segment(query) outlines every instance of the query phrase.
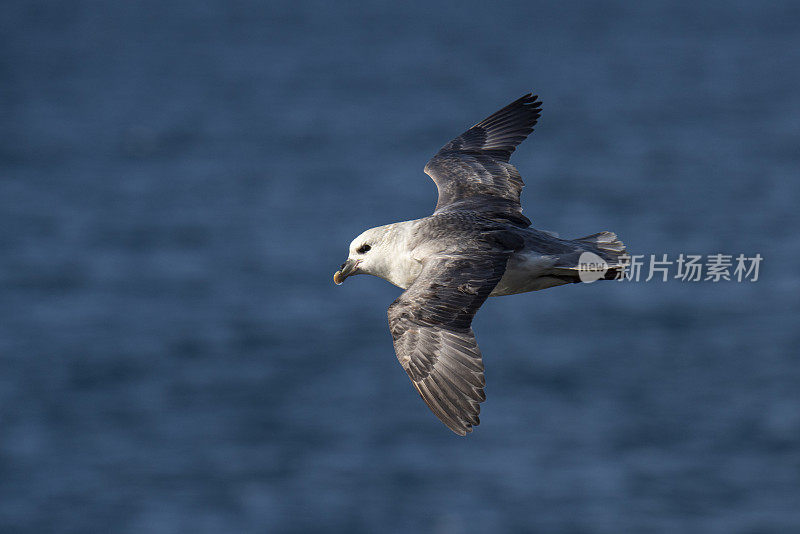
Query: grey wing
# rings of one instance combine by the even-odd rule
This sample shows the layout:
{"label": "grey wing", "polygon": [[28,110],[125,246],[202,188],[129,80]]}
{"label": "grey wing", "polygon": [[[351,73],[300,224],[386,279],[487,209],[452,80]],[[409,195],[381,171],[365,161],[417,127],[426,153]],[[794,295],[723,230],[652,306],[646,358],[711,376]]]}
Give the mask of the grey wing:
{"label": "grey wing", "polygon": [[540,116],[541,102],[529,93],[488,117],[445,145],[425,166],[425,171],[436,183],[439,195],[436,211],[467,210],[480,212],[486,216],[526,227],[532,223],[521,213],[520,196],[524,183],[517,169],[508,162],[513,151],[532,131]]}
{"label": "grey wing", "polygon": [[465,256],[428,259],[417,279],[388,309],[389,324],[397,357],[417,390],[434,414],[455,433],[463,436],[479,423],[480,402],[486,400],[483,388],[485,384],[483,362],[471,325],[474,315],[500,280],[505,270],[509,252],[495,251],[484,251],[474,256]]}

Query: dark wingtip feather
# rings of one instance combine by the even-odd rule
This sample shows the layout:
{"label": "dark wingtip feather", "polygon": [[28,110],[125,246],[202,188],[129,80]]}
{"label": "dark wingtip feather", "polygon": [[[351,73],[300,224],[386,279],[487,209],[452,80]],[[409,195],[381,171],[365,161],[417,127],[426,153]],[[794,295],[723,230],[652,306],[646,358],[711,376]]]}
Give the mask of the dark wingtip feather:
{"label": "dark wingtip feather", "polygon": [[[482,120],[462,135],[462,141],[459,148],[470,150],[488,150],[499,151],[498,156],[507,161],[509,156],[513,153],[517,145],[521,143],[532,131],[541,116],[541,103],[538,99],[538,95],[528,93]],[[474,139],[468,134],[473,131],[482,132],[482,136]],[[477,146],[473,146],[475,139],[481,140]],[[458,148],[455,145],[447,148]]]}

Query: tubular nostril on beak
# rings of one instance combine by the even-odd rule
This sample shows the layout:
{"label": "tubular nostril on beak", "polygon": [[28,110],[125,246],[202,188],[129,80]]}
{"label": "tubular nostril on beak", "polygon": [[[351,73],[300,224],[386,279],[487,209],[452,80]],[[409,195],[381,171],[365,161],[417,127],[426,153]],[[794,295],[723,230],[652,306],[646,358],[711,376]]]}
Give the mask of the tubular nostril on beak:
{"label": "tubular nostril on beak", "polygon": [[343,270],[345,268],[346,264],[347,263],[343,263],[340,268],[340,270]]}

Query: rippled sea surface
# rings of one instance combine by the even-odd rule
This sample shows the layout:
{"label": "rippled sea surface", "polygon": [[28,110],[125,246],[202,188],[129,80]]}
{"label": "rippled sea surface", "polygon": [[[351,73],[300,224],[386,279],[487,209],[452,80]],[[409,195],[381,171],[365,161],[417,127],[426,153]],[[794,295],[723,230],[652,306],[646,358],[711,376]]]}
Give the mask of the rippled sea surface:
{"label": "rippled sea surface", "polygon": [[[337,3],[194,2],[11,2],[4,5],[0,28],[0,531],[12,533],[211,533],[310,532],[783,533],[800,531],[800,213],[800,10],[795,2],[545,4],[462,2],[444,4],[379,2],[356,6]],[[580,284],[487,301],[475,320],[488,381],[481,425],[466,439],[451,434],[424,406],[394,356],[385,312],[400,290],[379,279],[358,276],[335,288],[330,276],[346,257],[349,241],[367,227],[426,216],[435,205],[435,188],[421,170],[434,151],[465,128],[531,89],[541,95],[545,108],[538,128],[512,158],[527,182],[522,202],[535,225],[570,238],[611,229],[637,254],[760,254],[764,257],[758,282],[657,282]]]}

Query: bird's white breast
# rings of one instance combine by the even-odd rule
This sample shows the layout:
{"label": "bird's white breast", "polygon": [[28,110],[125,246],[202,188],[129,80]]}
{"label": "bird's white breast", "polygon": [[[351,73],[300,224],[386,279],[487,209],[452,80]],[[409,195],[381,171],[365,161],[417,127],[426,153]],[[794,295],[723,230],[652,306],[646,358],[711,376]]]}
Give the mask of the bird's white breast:
{"label": "bird's white breast", "polygon": [[403,289],[407,289],[418,277],[422,269],[422,264],[412,258],[411,254],[404,250],[398,250],[397,254],[393,257],[383,278],[395,285]]}
{"label": "bird's white breast", "polygon": [[379,277],[403,289],[407,289],[418,277],[422,269],[422,263],[414,256],[414,252],[409,245],[410,238],[418,221],[406,221],[385,226],[385,231],[380,243],[371,253],[377,256],[370,262],[371,266],[368,273]]}

